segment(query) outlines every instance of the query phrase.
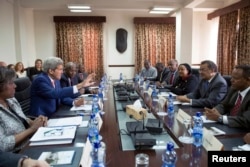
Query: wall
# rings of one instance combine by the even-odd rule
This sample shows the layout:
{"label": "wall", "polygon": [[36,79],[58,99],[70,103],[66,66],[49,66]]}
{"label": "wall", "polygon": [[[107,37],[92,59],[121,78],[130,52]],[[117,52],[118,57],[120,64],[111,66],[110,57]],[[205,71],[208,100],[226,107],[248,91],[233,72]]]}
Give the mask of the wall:
{"label": "wall", "polygon": [[[34,11],[31,9],[25,9],[18,6],[14,6],[10,1],[0,1],[0,22],[5,24],[1,24],[0,33],[0,60],[5,61],[8,63],[14,63],[18,61],[22,61],[26,67],[33,65],[36,58],[44,59],[47,57],[56,55],[56,47],[55,26],[53,20],[53,16],[74,15],[67,11]],[[134,67],[121,67],[117,68],[113,67],[109,67],[109,65],[134,65],[134,31],[133,17],[163,17],[160,15],[146,15],[139,11],[120,11],[100,11],[100,13],[83,14],[87,16],[106,16],[107,21],[104,25],[104,68],[106,73],[114,79],[118,79],[120,71],[129,78],[134,77]],[[183,23],[177,26],[177,36],[180,43],[176,44],[177,59],[181,62],[187,62],[191,64],[197,64],[204,59],[210,59],[215,61],[217,38],[216,40],[217,33],[216,28],[218,20],[214,19],[210,22],[206,18],[207,13],[203,12],[201,13],[189,11],[190,15],[192,18],[191,24],[188,24],[189,28],[189,31],[185,31],[185,22],[191,21],[187,19],[183,21],[180,18],[184,16],[177,17],[177,23]],[[127,50],[121,54],[116,50],[115,39],[116,30],[121,27],[126,29],[128,31]],[[183,51],[189,54],[182,54]],[[73,14],[77,16],[81,14]]]}

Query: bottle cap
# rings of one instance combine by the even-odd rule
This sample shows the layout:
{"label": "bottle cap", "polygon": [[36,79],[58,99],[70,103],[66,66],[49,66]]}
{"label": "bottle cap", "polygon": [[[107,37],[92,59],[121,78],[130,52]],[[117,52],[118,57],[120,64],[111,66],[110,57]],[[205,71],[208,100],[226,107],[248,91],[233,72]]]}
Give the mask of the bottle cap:
{"label": "bottle cap", "polygon": [[174,148],[174,144],[172,142],[168,142],[167,145],[167,150],[173,150]]}
{"label": "bottle cap", "polygon": [[199,117],[201,116],[201,112],[196,112],[196,116]]}

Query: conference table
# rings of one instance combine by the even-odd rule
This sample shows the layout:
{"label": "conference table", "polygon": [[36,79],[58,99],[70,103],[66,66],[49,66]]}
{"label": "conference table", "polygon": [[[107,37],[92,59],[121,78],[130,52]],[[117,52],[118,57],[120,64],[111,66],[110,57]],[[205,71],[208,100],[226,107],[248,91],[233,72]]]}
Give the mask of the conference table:
{"label": "conference table", "polygon": [[[149,167],[158,167],[162,165],[162,155],[165,149],[140,149],[127,151],[123,151],[121,143],[119,123],[117,118],[116,103],[120,103],[115,99],[115,92],[112,86],[106,95],[108,100],[104,100],[104,109],[105,113],[106,114],[102,115],[103,123],[100,132],[102,139],[106,144],[106,167],[130,167],[135,166],[135,155],[139,153],[144,153],[149,155]],[[178,147],[175,150],[177,154],[177,160],[176,167],[197,166],[205,167],[208,166],[208,154],[206,150],[202,147],[197,148],[191,144],[184,144],[179,141],[178,137],[182,135],[184,131],[183,124],[178,121],[175,118],[171,125],[169,125],[169,121],[167,116],[163,117],[158,116],[152,108],[152,100],[150,96],[142,91],[139,86],[135,86],[136,91],[147,107],[154,115],[157,119],[161,119],[163,123],[164,128],[168,134],[174,141]],[[232,150],[232,147],[236,144],[244,144],[242,138],[247,132],[247,130],[234,128],[229,128],[228,126],[215,123],[210,124],[204,124],[205,127],[214,126],[219,128],[226,132],[226,135],[220,136],[216,138],[224,144],[225,144],[224,149],[227,150]],[[87,136],[87,128],[79,128],[76,135],[75,139],[72,144],[51,146],[37,147],[32,147],[28,146],[21,151],[27,154],[32,154],[32,152],[26,151],[32,148],[34,153],[34,149],[55,149],[60,148],[75,147],[79,149],[79,154],[82,153]],[[78,113],[76,112],[69,111],[70,107],[66,106],[61,106],[59,110],[52,116],[56,118],[60,117],[64,117],[78,115]],[[190,106],[175,106],[175,113],[177,113],[179,109],[181,109],[188,114],[192,116],[198,111],[202,112],[205,111],[201,108],[194,108]],[[83,119],[89,119],[89,116],[84,116]],[[80,165],[84,167],[84,163]],[[37,155],[32,157],[37,158]],[[238,143],[234,143],[235,140]]]}

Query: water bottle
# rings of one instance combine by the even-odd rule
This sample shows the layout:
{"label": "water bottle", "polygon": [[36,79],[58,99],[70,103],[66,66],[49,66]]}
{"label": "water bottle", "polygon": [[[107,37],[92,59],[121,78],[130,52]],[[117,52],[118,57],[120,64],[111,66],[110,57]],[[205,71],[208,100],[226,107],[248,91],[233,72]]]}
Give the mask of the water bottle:
{"label": "water bottle", "polygon": [[201,146],[203,141],[203,122],[201,117],[201,113],[199,112],[197,112],[195,117],[194,118],[194,122],[193,126],[194,124],[193,131],[193,144],[197,147]]}
{"label": "water bottle", "polygon": [[104,99],[103,94],[103,88],[99,87],[98,91],[98,95],[99,101],[98,99],[99,103],[101,101],[103,104],[103,97]]}
{"label": "water bottle", "polygon": [[92,143],[99,140],[99,134],[98,125],[98,121],[96,117],[95,113],[92,112],[90,118],[89,124],[88,135],[89,141]]}
{"label": "water bottle", "polygon": [[172,142],[168,142],[167,145],[166,150],[163,154],[162,156],[162,160],[163,162],[162,167],[175,167],[175,166],[177,159],[177,155],[174,149],[174,144]]}
{"label": "water bottle", "polygon": [[155,87],[154,87],[151,95],[152,101],[152,106],[155,110],[158,104],[158,93]]}
{"label": "water bottle", "polygon": [[92,106],[92,113],[97,114],[99,111],[99,107],[98,100],[95,104],[93,101]]}
{"label": "water bottle", "polygon": [[106,155],[106,146],[104,142],[96,141],[98,142],[94,142],[92,148],[91,154],[92,162],[91,167],[105,167]]}
{"label": "water bottle", "polygon": [[95,94],[94,94],[92,99],[93,101],[93,103],[98,103],[98,99],[99,100],[97,95]]}
{"label": "water bottle", "polygon": [[167,111],[168,115],[173,115],[174,113],[174,109],[173,98],[172,94],[169,94],[168,100],[168,104],[166,108],[167,108]]}
{"label": "water bottle", "polygon": [[124,82],[123,81],[123,74],[121,72],[119,78],[120,83]]}

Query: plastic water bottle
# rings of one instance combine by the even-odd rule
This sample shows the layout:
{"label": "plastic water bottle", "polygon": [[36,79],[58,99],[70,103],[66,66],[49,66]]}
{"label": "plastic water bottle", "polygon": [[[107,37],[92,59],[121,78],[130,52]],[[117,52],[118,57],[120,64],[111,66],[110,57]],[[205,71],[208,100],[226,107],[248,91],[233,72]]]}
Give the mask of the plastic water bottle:
{"label": "plastic water bottle", "polygon": [[119,78],[120,83],[124,82],[123,81],[123,74],[121,72]]}
{"label": "plastic water bottle", "polygon": [[99,101],[98,99],[99,103],[101,101],[103,104],[103,97],[104,99],[103,94],[103,90],[100,86],[98,90],[98,95]]}
{"label": "plastic water bottle", "polygon": [[89,125],[88,134],[89,141],[92,143],[99,140],[99,134],[98,125],[98,121],[96,117],[95,113],[92,112],[91,116],[90,117]]}
{"label": "plastic water bottle", "polygon": [[172,142],[168,142],[167,145],[166,150],[163,154],[162,156],[162,160],[163,162],[162,167],[175,167],[175,166],[177,159],[177,155],[174,149],[174,144]]}
{"label": "plastic water bottle", "polygon": [[193,136],[193,144],[197,147],[201,146],[203,141],[203,122],[201,117],[201,113],[199,112],[197,112],[195,117],[194,118]]}
{"label": "plastic water bottle", "polygon": [[92,162],[91,167],[105,167],[106,155],[106,146],[104,142],[96,141],[98,142],[94,142],[93,145],[91,153]]}
{"label": "plastic water bottle", "polygon": [[173,115],[174,113],[174,109],[173,98],[172,94],[169,94],[168,100],[167,111],[168,115]]}

